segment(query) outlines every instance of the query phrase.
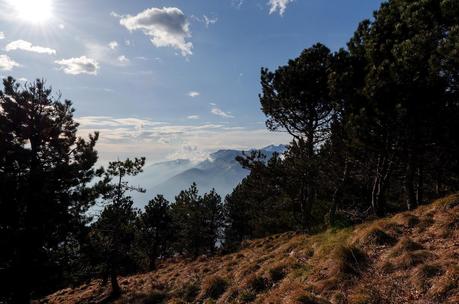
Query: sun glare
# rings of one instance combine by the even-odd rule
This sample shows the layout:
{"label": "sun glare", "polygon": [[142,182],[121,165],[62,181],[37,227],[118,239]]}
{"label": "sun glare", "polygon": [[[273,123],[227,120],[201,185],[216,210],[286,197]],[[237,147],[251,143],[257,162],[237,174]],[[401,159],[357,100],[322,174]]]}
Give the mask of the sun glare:
{"label": "sun glare", "polygon": [[43,23],[50,19],[52,15],[52,0],[8,0],[13,9],[16,11],[17,17],[24,21],[35,23]]}

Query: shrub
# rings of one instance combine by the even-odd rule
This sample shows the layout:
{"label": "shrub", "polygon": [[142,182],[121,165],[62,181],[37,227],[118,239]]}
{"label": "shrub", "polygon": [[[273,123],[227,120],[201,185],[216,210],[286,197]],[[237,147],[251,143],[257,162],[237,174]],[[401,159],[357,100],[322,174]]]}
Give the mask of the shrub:
{"label": "shrub", "polygon": [[422,245],[408,238],[402,238],[396,245],[391,252],[390,256],[393,257],[399,256],[403,254],[403,253],[410,252],[423,249]]}
{"label": "shrub", "polygon": [[371,227],[359,241],[360,244],[384,245],[392,245],[396,242],[395,238],[388,234],[380,228],[378,227]]}
{"label": "shrub", "polygon": [[246,290],[248,289],[244,290],[240,293],[240,300],[244,303],[248,303],[253,302],[256,298],[256,293],[251,290]]}
{"label": "shrub", "polygon": [[200,291],[200,288],[197,282],[189,282],[185,284],[184,284],[181,289],[177,293],[179,297],[187,302],[191,302],[195,300],[198,295]]}
{"label": "shrub", "polygon": [[362,269],[367,263],[367,255],[360,248],[353,246],[340,246],[335,252],[336,264],[337,262],[339,273],[347,275],[358,275],[361,273]]}
{"label": "shrub", "polygon": [[141,302],[143,304],[158,304],[165,303],[166,301],[167,295],[165,292],[157,290],[154,290],[144,298]]}
{"label": "shrub", "polygon": [[353,304],[374,304],[381,303],[381,299],[379,295],[375,290],[361,287],[363,288],[359,288],[348,297],[348,303]]}
{"label": "shrub", "polygon": [[296,304],[324,304],[328,302],[326,301],[321,299],[309,293],[305,292],[298,293],[298,292],[293,295],[293,297],[292,302]]}
{"label": "shrub", "polygon": [[265,278],[261,277],[262,276],[251,275],[247,280],[246,286],[250,289],[258,293],[263,291],[267,289],[268,285]]}
{"label": "shrub", "polygon": [[285,272],[285,265],[279,265],[270,269],[269,272],[270,277],[273,282],[277,282],[281,280],[285,277],[286,273]]}
{"label": "shrub", "polygon": [[204,298],[218,299],[226,290],[228,286],[228,284],[227,280],[219,276],[214,276],[209,278],[205,281],[204,282],[202,286],[202,289],[204,293]]}

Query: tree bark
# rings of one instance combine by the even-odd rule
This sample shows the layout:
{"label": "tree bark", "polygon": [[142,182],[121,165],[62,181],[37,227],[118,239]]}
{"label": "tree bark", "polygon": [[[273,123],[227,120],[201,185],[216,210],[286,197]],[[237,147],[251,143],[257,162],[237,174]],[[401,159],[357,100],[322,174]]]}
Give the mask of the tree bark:
{"label": "tree bark", "polygon": [[121,289],[118,283],[117,276],[115,272],[111,272],[110,276],[111,286],[111,296],[114,297],[118,297],[121,293]]}
{"label": "tree bark", "polygon": [[339,179],[334,191],[332,199],[332,205],[329,212],[329,221],[331,226],[335,225],[336,219],[336,214],[338,207],[341,203],[342,199],[341,197],[343,192],[343,188],[346,182],[347,182],[348,174],[348,162],[347,157],[344,164],[344,166],[343,173],[340,179]]}
{"label": "tree bark", "polygon": [[410,153],[407,164],[407,171],[405,177],[405,181],[406,201],[406,205],[408,210],[412,210],[416,208],[417,206],[416,194],[415,189],[415,165],[414,156]]}

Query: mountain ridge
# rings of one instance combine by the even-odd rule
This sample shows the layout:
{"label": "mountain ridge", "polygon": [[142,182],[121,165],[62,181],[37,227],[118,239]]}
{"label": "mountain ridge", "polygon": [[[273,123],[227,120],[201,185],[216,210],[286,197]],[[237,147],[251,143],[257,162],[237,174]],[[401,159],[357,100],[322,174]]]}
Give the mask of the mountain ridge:
{"label": "mountain ridge", "polygon": [[230,193],[237,184],[250,173],[235,160],[236,156],[241,156],[245,153],[252,151],[261,151],[268,159],[272,157],[274,153],[282,153],[286,151],[286,145],[270,145],[259,149],[251,149],[247,151],[231,149],[220,149],[210,154],[208,158],[196,163],[186,159],[181,159],[161,162],[153,164],[144,169],[144,173],[141,174],[132,179],[134,184],[139,184],[146,188],[147,192],[144,194],[133,194],[134,201],[139,202],[138,205],[145,204],[147,200],[158,194],[164,195],[167,199],[172,200],[182,190],[189,188],[192,183],[196,183],[199,189],[202,193],[215,189],[218,194],[223,197]]}

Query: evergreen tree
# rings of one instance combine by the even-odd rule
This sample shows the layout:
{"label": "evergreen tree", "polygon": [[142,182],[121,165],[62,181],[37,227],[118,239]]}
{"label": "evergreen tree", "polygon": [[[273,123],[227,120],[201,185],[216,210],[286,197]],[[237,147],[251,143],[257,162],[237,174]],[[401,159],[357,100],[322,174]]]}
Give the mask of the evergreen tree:
{"label": "evergreen tree", "polygon": [[136,158],[133,160],[127,159],[123,161],[110,162],[107,169],[104,173],[104,178],[100,183],[104,189],[103,198],[107,205],[101,213],[97,221],[92,227],[91,238],[95,253],[97,270],[102,276],[105,281],[110,279],[111,285],[111,295],[115,297],[122,293],[117,280],[119,274],[132,272],[135,268],[135,262],[132,258],[133,254],[136,231],[137,212],[133,207],[133,202],[128,193],[132,191],[145,192],[142,188],[132,186],[124,179],[129,176],[134,176],[142,172],[145,162],[145,158]]}
{"label": "evergreen tree", "polygon": [[158,195],[145,206],[145,211],[139,216],[138,231],[138,239],[137,243],[138,249],[147,261],[147,270],[154,270],[156,266],[156,260],[160,257],[164,257],[170,255],[171,251],[171,246],[175,237],[173,231],[172,219],[170,207],[170,203],[161,195]]}
{"label": "evergreen tree", "polygon": [[176,236],[175,248],[177,252],[195,257],[201,254],[208,254],[214,252],[218,241],[221,227],[222,217],[222,209],[221,198],[213,190],[202,197],[198,192],[197,186],[193,183],[189,189],[180,192],[171,208]]}
{"label": "evergreen tree", "polygon": [[3,81],[4,88],[0,93],[0,270],[1,277],[0,301],[16,303],[28,303],[31,296],[39,296],[66,282],[62,276],[69,265],[71,252],[76,249],[72,244],[78,243],[82,232],[89,220],[86,216],[87,209],[94,204],[97,193],[89,186],[95,174],[94,164],[97,160],[97,154],[94,148],[98,137],[97,133],[89,136],[89,141],[76,136],[78,125],[73,118],[74,110],[70,101],[61,101],[59,95],[54,96],[51,89],[46,87],[44,80],[38,80],[21,87],[14,79],[10,77]]}
{"label": "evergreen tree", "polygon": [[317,44],[312,47],[304,50],[298,58],[289,61],[288,65],[278,68],[274,73],[262,68],[261,75],[262,92],[260,99],[263,111],[268,118],[267,127],[271,130],[286,129],[294,138],[293,146],[303,149],[302,153],[297,153],[298,160],[301,164],[301,179],[301,183],[296,185],[301,189],[298,197],[299,205],[302,215],[302,227],[308,227],[312,218],[311,211],[316,200],[317,190],[316,178],[319,174],[317,158],[317,148],[328,137],[333,111],[333,107],[328,82],[332,59],[331,51],[322,44]]}

